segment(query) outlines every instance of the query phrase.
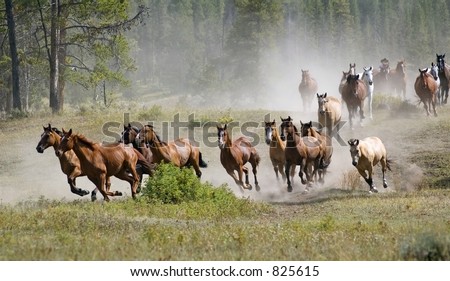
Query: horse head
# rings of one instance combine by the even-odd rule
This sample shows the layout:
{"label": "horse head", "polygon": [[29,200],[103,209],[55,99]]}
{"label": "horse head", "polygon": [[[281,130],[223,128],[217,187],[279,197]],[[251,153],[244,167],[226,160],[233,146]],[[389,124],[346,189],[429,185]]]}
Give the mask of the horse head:
{"label": "horse head", "polygon": [[350,152],[352,160],[352,165],[356,166],[358,163],[361,153],[359,147],[359,140],[357,139],[351,139],[347,142],[350,146]]}
{"label": "horse head", "polygon": [[355,75],[356,73],[356,64],[354,63],[352,64],[351,62],[349,65],[349,74]]}
{"label": "horse head", "polygon": [[286,128],[291,125],[293,120],[289,115],[288,117],[284,119],[280,116],[281,121],[280,130],[280,138],[284,141],[286,140],[285,131]]}
{"label": "horse head", "polygon": [[61,157],[65,152],[70,150],[73,149],[74,143],[72,132],[72,129],[69,129],[69,131],[66,131],[63,129],[62,128],[63,136],[60,141],[60,143],[57,150],[55,152],[56,156]]}
{"label": "horse head", "polygon": [[352,94],[356,97],[358,96],[358,83],[360,82],[359,78],[359,74],[354,75],[350,74],[347,78],[347,82],[351,87]]}
{"label": "horse head", "polygon": [[43,126],[44,131],[41,135],[41,138],[36,148],[36,149],[38,153],[43,153],[45,149],[46,149],[51,146],[53,146],[56,142],[55,136],[53,134],[53,130],[50,124],[48,124],[48,127]]}
{"label": "horse head", "polygon": [[223,127],[218,125],[217,124],[218,136],[218,145],[220,149],[222,149],[226,147],[226,144],[228,140],[227,124],[226,123]]}
{"label": "horse head", "polygon": [[139,134],[140,130],[137,126],[132,126],[129,122],[128,125],[124,127],[121,138],[119,142],[126,144],[133,143],[138,143],[138,140],[137,135]]}
{"label": "horse head", "polygon": [[362,76],[362,80],[363,80],[369,84],[369,85],[373,85],[373,67],[371,66],[369,67],[363,67],[363,71],[364,69]]}
{"label": "horse head", "polygon": [[273,133],[275,132],[276,128],[276,123],[274,119],[272,122],[265,122],[265,138],[266,144],[270,145],[271,141],[272,141]]}
{"label": "horse head", "polygon": [[438,72],[439,70],[437,65],[432,62],[431,63],[430,73],[436,81],[439,79]]}
{"label": "horse head", "polygon": [[325,106],[328,101],[327,97],[327,93],[322,94],[318,94],[317,92],[318,104],[318,111],[321,115],[325,114],[326,110]]}
{"label": "horse head", "polygon": [[301,127],[301,136],[308,136],[309,134],[309,130],[313,127],[312,125],[312,121],[306,122],[308,123],[302,123],[304,122],[300,121]]}
{"label": "horse head", "polygon": [[445,68],[445,62],[444,57],[445,59],[445,53],[442,55],[440,55],[436,54],[436,61],[439,71],[439,72],[443,72]]}

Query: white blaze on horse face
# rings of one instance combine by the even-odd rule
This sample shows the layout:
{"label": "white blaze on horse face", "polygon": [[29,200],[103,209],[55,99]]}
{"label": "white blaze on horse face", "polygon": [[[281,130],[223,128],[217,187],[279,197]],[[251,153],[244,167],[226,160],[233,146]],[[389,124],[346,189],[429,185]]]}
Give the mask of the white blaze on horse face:
{"label": "white blaze on horse face", "polygon": [[218,136],[218,145],[220,149],[221,149],[225,148],[224,133],[226,133],[222,130],[220,130]]}
{"label": "white blaze on horse face", "polygon": [[270,143],[272,139],[272,133],[273,135],[272,129],[271,127],[267,127],[266,130],[266,144],[270,144]]}
{"label": "white blaze on horse face", "polygon": [[355,166],[357,165],[360,157],[360,153],[359,146],[357,145],[351,145],[350,148],[350,152],[352,160],[352,164]]}

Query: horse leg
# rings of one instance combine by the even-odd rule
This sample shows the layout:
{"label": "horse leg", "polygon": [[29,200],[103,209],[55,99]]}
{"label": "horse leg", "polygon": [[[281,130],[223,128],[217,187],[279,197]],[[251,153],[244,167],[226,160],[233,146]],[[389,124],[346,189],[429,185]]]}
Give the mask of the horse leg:
{"label": "horse leg", "polygon": [[300,163],[300,167],[299,176],[301,180],[302,184],[306,185],[307,183],[307,175],[305,175],[306,177],[306,179],[303,178],[303,174],[308,172],[307,171],[306,159],[301,159]]}
{"label": "horse leg", "polygon": [[[291,162],[290,161],[286,161],[285,164],[285,174],[288,175],[290,174],[291,164]],[[291,177],[289,176],[287,176],[287,190],[288,192],[292,192]]]}
{"label": "horse leg", "polygon": [[[106,180],[106,175],[105,173],[101,173],[98,177],[99,178],[90,178],[91,181],[95,184],[97,188],[103,196],[105,201],[108,202],[110,201],[105,187],[107,179]],[[91,198],[92,200],[92,195]]]}
{"label": "horse leg", "polygon": [[89,194],[89,192],[88,190],[84,190],[80,188],[76,187],[76,177],[78,176],[73,174],[75,173],[71,173],[71,174],[67,176],[67,180],[71,190],[71,192],[76,194],[80,196],[83,196]]}
{"label": "horse leg", "polygon": [[256,161],[252,160],[254,161],[251,161],[252,168],[252,172],[254,176],[255,189],[256,191],[260,191],[260,187],[258,183],[257,176],[257,165]]}
{"label": "horse leg", "polygon": [[388,187],[387,180],[386,182],[385,174],[387,170],[387,160],[388,159],[385,158],[381,159],[380,164],[381,162],[382,171],[383,187],[386,188]]}
{"label": "horse leg", "polygon": [[373,93],[369,93],[368,99],[369,105],[369,111],[370,119],[373,120],[373,113],[372,108],[373,110],[372,106],[373,102]]}
{"label": "horse leg", "polygon": [[[284,169],[284,163],[280,162],[277,165],[277,172],[278,170],[282,177],[284,183],[285,180],[286,182],[286,175]],[[277,178],[278,180],[278,176],[277,174]]]}
{"label": "horse leg", "polygon": [[245,183],[247,187],[251,186],[249,182],[249,177],[248,175],[249,171],[248,173],[248,168],[244,166],[242,166],[242,170],[245,176]]}
{"label": "horse leg", "polygon": [[202,175],[202,173],[200,169],[200,153],[198,152],[193,151],[191,154],[190,160],[189,161],[192,165],[198,178],[200,179]]}
{"label": "horse leg", "polygon": [[437,117],[436,106],[435,98],[434,97],[431,101],[431,105],[433,109],[434,116]]}

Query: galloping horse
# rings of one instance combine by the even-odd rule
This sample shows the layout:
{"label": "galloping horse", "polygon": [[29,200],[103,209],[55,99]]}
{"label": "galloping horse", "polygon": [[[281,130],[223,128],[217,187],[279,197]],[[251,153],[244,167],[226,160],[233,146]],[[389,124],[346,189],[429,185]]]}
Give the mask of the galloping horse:
{"label": "galloping horse", "polygon": [[349,75],[346,82],[343,87],[342,92],[342,98],[347,106],[349,116],[350,128],[353,128],[353,119],[359,107],[360,119],[360,123],[365,118],[364,113],[364,103],[366,96],[366,87],[363,81],[359,79],[359,75]]}
{"label": "galloping horse", "polygon": [[161,141],[160,137],[155,133],[153,125],[145,125],[140,131],[136,137],[138,139],[148,144],[153,155],[153,159],[154,163],[158,164],[162,161],[166,163],[171,163],[178,167],[183,167],[192,165],[195,171],[196,175],[200,178],[202,174],[199,167],[206,168],[207,164],[203,161],[201,152],[200,152],[198,147],[193,146],[189,140],[184,138],[180,138],[168,143]]}
{"label": "galloping horse", "polygon": [[[276,121],[274,120],[271,122],[265,122],[265,140],[269,147],[269,153],[270,159],[272,163],[275,174],[277,179],[279,179],[279,172],[281,175],[284,182],[286,179],[286,175],[284,170],[285,160],[285,147],[286,145],[284,141],[282,141],[276,125]],[[291,178],[293,178],[295,174],[295,166],[291,170]]]}
{"label": "galloping horse", "polygon": [[314,95],[317,91],[318,87],[317,83],[315,79],[310,76],[309,70],[303,70],[302,68],[302,79],[300,84],[299,85],[298,89],[300,94],[301,94],[303,105],[304,110],[306,111],[313,101]]}
{"label": "galloping horse", "polygon": [[386,93],[389,89],[389,76],[390,70],[389,66],[386,65],[386,66],[380,68],[380,70],[375,73],[373,78],[375,87],[373,88],[378,92]]}
{"label": "galloping horse", "polygon": [[327,93],[321,94],[319,95],[317,92],[318,104],[318,121],[322,127],[326,128],[326,134],[331,137],[333,136],[335,131],[338,132],[342,114],[341,110],[342,106],[340,100],[335,97],[331,96],[327,97]]}
{"label": "galloping horse", "polygon": [[[80,196],[83,196],[89,194],[89,191],[81,189],[76,186],[76,178],[87,175],[81,170],[79,158],[75,154],[73,150],[68,150],[59,157],[60,166],[63,173],[67,175],[67,180],[70,187],[71,192]],[[56,128],[52,128],[49,123],[47,128],[43,126],[44,131],[41,135],[41,138],[36,148],[38,153],[43,153],[45,149],[52,146],[56,152],[60,144],[63,133]],[[107,183],[109,185],[109,177]]]}
{"label": "galloping horse", "polygon": [[432,62],[429,71],[428,71],[429,73],[434,79],[437,85],[436,95],[437,99],[437,104],[439,105],[443,104],[443,96],[440,95],[440,85],[439,70],[437,65]]}
{"label": "galloping horse", "polygon": [[56,155],[60,157],[69,150],[73,150],[79,159],[82,170],[87,176],[96,186],[103,196],[105,201],[109,201],[109,196],[120,196],[123,194],[119,191],[111,192],[108,185],[105,189],[105,185],[109,177],[114,176],[130,183],[132,196],[135,200],[139,181],[139,176],[136,171],[136,165],[138,161],[138,156],[133,148],[127,148],[119,144],[112,146],[103,146],[99,143],[95,143],[89,140],[84,136],[80,134],[73,134],[71,129],[67,132],[63,130],[64,136],[62,137],[60,145],[56,151]]}
{"label": "galloping horse", "polygon": [[446,105],[449,94],[450,84],[450,65],[447,64],[444,59],[445,58],[445,54],[441,55],[436,54],[436,63],[438,67],[439,71],[440,86],[439,91],[439,95],[441,100],[444,105],[445,103]]}
{"label": "galloping horse", "polygon": [[[251,164],[254,177],[255,188],[258,192],[260,189],[257,178],[257,168],[261,160],[260,156],[255,147],[251,143],[249,139],[243,136],[233,141],[232,140],[227,130],[227,123],[223,126],[225,127],[217,126],[218,134],[218,145],[220,149],[220,160],[227,173],[232,177],[238,186],[242,188],[242,190],[247,189],[251,190],[253,186],[249,183],[248,172],[248,168],[244,166],[247,162]],[[241,180],[244,173],[245,175],[245,183]],[[235,172],[236,170],[239,176],[236,176]]]}
{"label": "galloping horse", "polygon": [[[321,148],[321,143],[317,138],[306,136],[308,137],[301,137],[297,129],[292,122],[292,118],[289,117],[285,119],[281,118],[282,122],[281,127],[281,138],[286,140],[285,156],[286,160],[285,167],[285,173],[288,174],[291,168],[291,165],[300,165],[299,177],[300,177],[302,184],[307,184],[306,191],[309,191],[308,187],[313,181],[313,176],[316,178],[320,163],[324,153]],[[292,185],[289,177],[287,177],[287,191],[292,192]],[[306,179],[303,178],[303,172],[306,176]]]}
{"label": "galloping horse", "polygon": [[301,137],[305,137],[309,136],[318,139],[320,142],[321,149],[323,152],[323,156],[319,163],[319,181],[324,183],[324,178],[326,174],[328,166],[330,165],[333,152],[332,140],[328,135],[322,134],[313,127],[312,122],[304,123],[300,121],[301,125]]}
{"label": "galloping horse", "polygon": [[352,163],[357,169],[360,174],[365,180],[369,186],[370,190],[369,192],[378,192],[373,182],[373,168],[380,162],[382,170],[383,184],[384,188],[388,188],[387,182],[385,178],[385,173],[387,169],[391,170],[390,164],[391,160],[387,158],[387,154],[386,149],[384,145],[381,140],[377,137],[368,137],[362,140],[355,139],[351,139],[347,142],[350,146],[350,154],[352,159]]}
{"label": "galloping horse", "polygon": [[351,62],[349,65],[349,74],[354,75],[356,75],[356,64],[354,63],[352,64]]}
{"label": "galloping horse", "polygon": [[373,79],[373,67],[371,66],[369,67],[363,67],[363,71],[361,80],[364,81],[366,88],[369,110],[369,115],[370,119],[373,119],[372,107],[373,97],[374,86]]}
{"label": "galloping horse", "polygon": [[406,83],[407,85],[406,79],[405,62],[404,60],[400,60],[397,64],[396,68],[390,71],[389,73],[389,77],[388,77],[390,88],[391,90],[397,92],[398,96],[403,96],[403,99],[406,99]]}
{"label": "galloping horse", "polygon": [[432,105],[433,109],[434,115],[437,116],[436,109],[436,100],[437,84],[432,75],[428,73],[428,68],[424,70],[419,69],[420,74],[416,79],[414,86],[416,94],[420,99],[423,104],[428,117],[429,116]]}
{"label": "galloping horse", "polygon": [[150,163],[154,163],[153,159],[153,155],[150,149],[145,143],[145,142],[138,139],[137,136],[139,134],[140,130],[137,126],[132,126],[129,122],[128,126],[124,126],[124,131],[122,132],[122,136],[120,142],[122,142],[125,144],[132,144],[134,148],[138,150],[147,160]]}

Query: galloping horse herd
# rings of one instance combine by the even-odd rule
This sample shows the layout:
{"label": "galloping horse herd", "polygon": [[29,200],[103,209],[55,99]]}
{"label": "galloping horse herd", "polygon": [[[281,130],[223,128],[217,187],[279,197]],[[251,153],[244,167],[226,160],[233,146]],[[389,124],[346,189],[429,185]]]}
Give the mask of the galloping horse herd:
{"label": "galloping horse herd", "polygon": [[[372,108],[372,99],[375,92],[394,91],[406,98],[406,75],[404,61],[399,61],[395,69],[391,70],[385,59],[379,69],[363,67],[363,73],[356,73],[356,64],[350,64],[349,71],[343,71],[339,88],[340,98],[318,93],[318,85],[308,70],[302,70],[302,80],[298,88],[305,108],[309,107],[316,96],[318,104],[317,113],[319,128],[314,127],[312,121],[306,123],[300,122],[300,128],[295,127],[292,117],[281,118],[279,128],[275,120],[265,123],[265,140],[269,148],[269,155],[277,180],[280,175],[287,184],[287,191],[291,192],[296,166],[300,166],[299,176],[307,192],[314,183],[323,183],[333,155],[332,139],[340,129],[343,103],[347,106],[350,128],[353,128],[353,120],[359,111],[360,122],[365,118],[364,108],[366,97],[368,101],[369,119],[373,119]],[[111,184],[110,178],[114,176],[129,183],[133,199],[139,191],[144,173],[152,177],[157,164],[162,162],[171,163],[178,167],[192,167],[199,179],[202,175],[200,168],[207,167],[200,150],[187,139],[181,138],[168,143],[162,141],[151,125],[146,125],[141,128],[129,125],[125,126],[119,143],[106,145],[91,141],[83,135],[55,128],[48,123],[35,150],[41,154],[49,147],[53,147],[60,162],[61,169],[66,176],[72,193],[82,196],[90,193],[76,186],[76,177],[87,176],[97,187],[91,192],[91,201],[96,200],[96,194],[99,190],[105,201],[110,201],[109,196],[121,196],[122,192],[110,190]],[[257,169],[261,160],[260,154],[245,135],[232,141],[226,125],[217,125],[218,146],[220,150],[220,163],[242,191],[252,189],[249,179],[249,172],[246,163],[251,164],[256,192],[260,190],[257,175]],[[445,54],[441,55],[436,54],[436,63],[432,62],[430,67],[420,69],[414,84],[415,91],[429,116],[431,108],[436,117],[436,105],[446,105],[450,86],[450,66],[444,62]],[[391,169],[385,146],[379,137],[373,136],[362,139],[351,138],[348,142],[352,164],[369,186],[369,192],[378,192],[374,184],[373,177],[374,167],[380,162],[384,187],[388,187],[385,176],[386,171]]]}

